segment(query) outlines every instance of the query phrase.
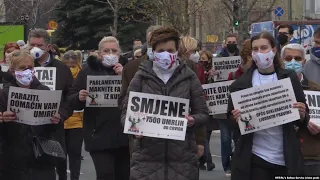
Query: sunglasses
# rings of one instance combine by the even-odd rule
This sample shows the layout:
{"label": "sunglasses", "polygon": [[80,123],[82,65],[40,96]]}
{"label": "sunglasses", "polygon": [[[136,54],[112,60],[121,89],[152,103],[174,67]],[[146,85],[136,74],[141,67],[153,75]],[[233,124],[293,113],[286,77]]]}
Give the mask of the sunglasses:
{"label": "sunglasses", "polygon": [[71,59],[69,58],[76,60],[78,56],[76,55],[64,55],[63,57],[66,59]]}
{"label": "sunglasses", "polygon": [[289,55],[285,57],[284,60],[288,62],[289,62],[294,59],[297,61],[301,61],[305,59],[299,56],[293,56]]}
{"label": "sunglasses", "polygon": [[141,58],[141,56],[135,56],[136,60],[137,59]]}

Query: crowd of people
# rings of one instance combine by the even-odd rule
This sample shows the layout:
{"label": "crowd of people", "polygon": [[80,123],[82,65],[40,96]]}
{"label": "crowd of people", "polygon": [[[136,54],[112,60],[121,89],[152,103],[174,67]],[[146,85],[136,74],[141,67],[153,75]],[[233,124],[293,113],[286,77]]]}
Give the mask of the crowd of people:
{"label": "crowd of people", "polygon": [[[226,37],[224,50],[216,57],[209,51],[202,48],[201,43],[191,36],[181,36],[175,29],[163,26],[150,26],[146,32],[147,42],[143,44],[138,38],[133,42],[133,51],[122,55],[119,41],[113,36],[104,37],[97,45],[97,50],[90,52],[85,64],[80,51],[70,50],[62,54],[57,46],[51,44],[49,34],[43,29],[32,30],[29,34],[27,43],[21,40],[7,43],[4,48],[3,66],[7,66],[9,71],[1,70],[0,75],[0,83],[4,84],[0,92],[0,179],[7,180],[55,180],[57,173],[59,180],[67,180],[67,169],[70,169],[70,180],[79,180],[82,156],[81,155],[83,142],[92,159],[98,180],[198,180],[200,170],[212,171],[215,167],[210,150],[210,138],[214,130],[220,130],[221,150],[221,160],[226,176],[234,180],[270,180],[277,176],[320,176],[320,127],[310,121],[309,110],[303,90],[320,91],[320,28],[314,32],[314,45],[311,51],[311,59],[307,61],[305,49],[299,44],[290,44],[293,32],[292,26],[286,25],[278,26],[279,36],[275,38],[267,32],[262,32],[245,41],[239,46],[237,34],[230,34]],[[210,115],[202,85],[214,83],[217,72],[213,66],[214,58],[240,56],[242,61],[237,70],[229,74],[228,80],[234,80],[230,87],[231,93],[289,78],[292,84],[297,103],[292,104],[293,108],[298,109],[300,118],[292,122],[244,135],[241,135],[238,123],[241,111],[235,108],[230,95],[227,113]],[[123,131],[126,119],[130,91],[181,98],[190,100],[189,111],[185,117],[187,125],[184,141],[124,134]],[[9,87],[51,91],[48,87],[42,84],[35,76],[34,67],[56,68],[56,86],[54,90],[62,90],[59,111],[51,117],[52,124],[34,126],[15,122],[18,118],[16,112],[8,111]],[[92,76],[121,76],[122,84],[117,107],[86,107],[86,100],[89,95],[87,88],[87,77]],[[35,136],[54,141],[60,145],[67,158],[39,159],[35,154],[33,143]]]}

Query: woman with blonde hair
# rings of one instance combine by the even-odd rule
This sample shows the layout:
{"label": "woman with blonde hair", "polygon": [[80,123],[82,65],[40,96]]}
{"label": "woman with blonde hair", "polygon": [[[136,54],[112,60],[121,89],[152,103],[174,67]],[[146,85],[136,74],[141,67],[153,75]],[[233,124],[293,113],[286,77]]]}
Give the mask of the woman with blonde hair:
{"label": "woman with blonde hair", "polygon": [[[64,123],[65,134],[66,148],[66,155],[67,153],[69,159],[70,179],[73,180],[79,180],[81,165],[81,155],[83,139],[83,133],[82,129],[83,125],[83,112],[79,111],[75,111],[72,116],[67,119]],[[69,67],[73,77],[75,80],[82,68],[81,65],[81,58],[77,52],[72,50],[69,50],[63,55],[61,59],[63,63],[64,63]]]}

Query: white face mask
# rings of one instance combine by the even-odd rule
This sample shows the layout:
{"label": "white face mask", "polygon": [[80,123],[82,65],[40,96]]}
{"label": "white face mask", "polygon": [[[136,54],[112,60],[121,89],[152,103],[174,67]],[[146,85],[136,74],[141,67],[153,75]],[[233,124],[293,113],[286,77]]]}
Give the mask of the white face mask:
{"label": "white face mask", "polygon": [[31,56],[35,59],[37,59],[41,58],[44,54],[45,52],[41,49],[37,47],[33,47],[30,51]]}
{"label": "white face mask", "polygon": [[154,57],[153,53],[152,48],[148,48],[147,50],[147,54],[149,58],[149,60],[153,61]]}
{"label": "white face mask", "polygon": [[107,67],[111,67],[115,65],[115,64],[119,62],[118,57],[119,56],[115,55],[111,54],[112,55],[104,55],[103,58],[102,64]]}
{"label": "white face mask", "polygon": [[176,62],[177,58],[177,56],[178,52],[174,53],[170,53],[166,51],[162,52],[159,53],[155,52],[154,53],[154,61],[160,68],[165,69],[170,69],[175,62]]}
{"label": "white face mask", "polygon": [[15,75],[16,79],[21,85],[26,86],[30,85],[33,79],[34,73],[34,71],[29,69],[27,69],[23,71],[15,71]]}
{"label": "white face mask", "polygon": [[272,50],[270,52],[266,53],[258,53],[252,52],[252,58],[255,62],[258,68],[262,69],[266,69],[272,66],[275,54],[274,54]]}
{"label": "white face mask", "polygon": [[198,51],[197,52],[190,55],[189,59],[193,61],[194,63],[198,63],[199,59],[200,59],[200,55]]}

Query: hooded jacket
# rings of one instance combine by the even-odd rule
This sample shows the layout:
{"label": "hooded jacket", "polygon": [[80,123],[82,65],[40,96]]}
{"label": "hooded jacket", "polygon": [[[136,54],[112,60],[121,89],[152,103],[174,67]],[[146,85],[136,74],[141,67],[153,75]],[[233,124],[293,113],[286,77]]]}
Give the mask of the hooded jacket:
{"label": "hooded jacket", "polygon": [[310,56],[310,60],[307,61],[304,67],[303,72],[306,77],[310,80],[318,84],[320,84],[320,58],[318,58],[311,53]]}
{"label": "hooded jacket", "polygon": [[112,68],[103,66],[100,60],[93,56],[89,56],[87,61],[87,65],[84,65],[82,69],[79,73],[71,89],[68,97],[71,104],[76,110],[80,110],[84,109],[83,116],[83,132],[85,144],[85,148],[87,152],[96,151],[101,151],[114,148],[124,147],[128,147],[128,140],[127,135],[123,134],[123,127],[121,126],[120,115],[121,113],[119,107],[85,107],[85,102],[81,102],[79,99],[79,91],[87,89],[87,75],[98,75],[102,76],[111,75],[116,75]]}
{"label": "hooded jacket", "polygon": [[128,105],[129,91],[169,96],[190,99],[190,115],[194,117],[195,121],[195,126],[190,128],[187,129],[185,141],[170,140],[157,138],[144,137],[140,139],[134,139],[133,146],[133,152],[131,160],[131,165],[130,180],[145,180],[149,179],[156,180],[198,180],[199,176],[198,171],[198,164],[197,149],[195,137],[195,132],[196,126],[203,126],[208,121],[209,117],[208,110],[202,87],[195,73],[184,63],[182,63],[177,67],[172,76],[166,84],[157,76],[153,70],[153,61],[144,61],[140,66],[138,71],[132,80],[128,88],[125,98],[122,102],[122,112],[121,119],[124,126]]}

